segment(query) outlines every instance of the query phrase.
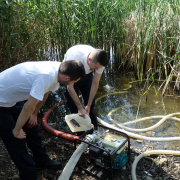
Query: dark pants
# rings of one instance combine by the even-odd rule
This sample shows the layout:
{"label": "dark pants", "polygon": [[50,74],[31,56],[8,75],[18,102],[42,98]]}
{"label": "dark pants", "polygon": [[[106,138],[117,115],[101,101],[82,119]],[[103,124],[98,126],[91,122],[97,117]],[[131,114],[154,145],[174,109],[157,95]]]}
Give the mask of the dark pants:
{"label": "dark pants", "polygon": [[[24,126],[23,129],[26,134],[26,138],[24,139],[19,139],[14,137],[12,133],[12,131],[14,128],[18,117],[21,111],[24,104],[23,102],[19,102],[14,106],[9,108],[1,107],[0,108],[0,136],[2,139],[8,151],[11,158],[14,162],[19,171],[21,180],[36,180],[37,178],[35,163],[35,162],[40,164],[45,162],[49,159],[44,147],[41,143],[41,138],[39,133],[38,126],[37,126],[30,128],[27,127],[27,122]],[[29,149],[31,149],[33,154],[33,158],[30,156],[28,152],[26,146],[26,142]]]}
{"label": "dark pants", "polygon": [[[85,75],[85,77],[74,84],[74,88],[77,94],[78,95],[79,95],[79,91],[81,92],[83,99],[84,105],[85,107],[88,103],[90,93],[92,82],[92,73],[88,73],[90,74]],[[64,87],[64,92],[65,100],[67,104],[68,108],[69,108],[71,113],[78,113],[78,110],[74,102],[70,96],[68,92],[66,87]],[[95,103],[95,99],[94,99],[91,106],[90,111],[90,116],[91,120],[94,125],[95,129],[97,129],[97,118],[96,113],[94,109]]]}

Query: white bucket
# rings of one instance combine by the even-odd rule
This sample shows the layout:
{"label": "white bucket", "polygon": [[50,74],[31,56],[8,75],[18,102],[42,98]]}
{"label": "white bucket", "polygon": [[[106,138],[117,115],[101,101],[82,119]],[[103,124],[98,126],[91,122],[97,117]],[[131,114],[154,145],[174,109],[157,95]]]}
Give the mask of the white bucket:
{"label": "white bucket", "polygon": [[91,121],[90,117],[86,114],[85,116],[85,120],[82,116],[81,118],[78,114],[69,114],[71,115],[66,115],[65,118],[65,120],[69,127],[72,132],[76,132],[89,130],[93,128],[94,128],[94,126],[91,122]]}

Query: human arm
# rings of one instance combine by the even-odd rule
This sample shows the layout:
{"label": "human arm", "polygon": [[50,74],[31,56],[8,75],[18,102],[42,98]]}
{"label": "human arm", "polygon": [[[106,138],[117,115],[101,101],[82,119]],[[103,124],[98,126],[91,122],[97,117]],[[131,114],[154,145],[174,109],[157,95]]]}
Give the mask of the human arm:
{"label": "human arm", "polygon": [[85,108],[86,113],[88,113],[89,115],[91,105],[97,91],[99,84],[100,79],[102,75],[103,74],[97,74],[99,73],[95,72],[92,83],[89,97],[88,103]]}
{"label": "human arm", "polygon": [[22,128],[29,118],[35,109],[36,105],[38,101],[38,99],[33,98],[35,97],[30,96],[26,103],[24,105],[17,120],[16,124],[13,130],[12,131],[12,132],[14,136],[15,137],[21,139],[26,138],[26,134],[25,133],[22,129]]}
{"label": "human arm", "polygon": [[84,117],[85,119],[85,115],[86,113],[77,95],[74,89],[74,84],[69,84],[68,86],[67,84],[67,89],[70,95],[78,109],[78,112],[79,116]]}
{"label": "human arm", "polygon": [[45,92],[44,97],[42,101],[38,101],[37,103],[34,111],[30,117],[30,119],[27,125],[30,129],[31,128],[37,125],[37,115],[40,109],[43,105],[48,97],[50,93],[50,91],[46,93]]}

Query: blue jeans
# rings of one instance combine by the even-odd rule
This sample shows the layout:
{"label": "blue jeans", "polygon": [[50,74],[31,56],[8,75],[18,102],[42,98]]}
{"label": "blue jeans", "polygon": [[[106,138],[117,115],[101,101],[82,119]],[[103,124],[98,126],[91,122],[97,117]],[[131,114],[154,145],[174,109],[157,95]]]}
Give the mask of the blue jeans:
{"label": "blue jeans", "polygon": [[[85,77],[74,84],[74,88],[77,94],[78,95],[79,95],[79,91],[81,92],[83,99],[84,106],[86,106],[88,103],[90,93],[92,82],[92,73],[88,73],[90,74],[85,75]],[[69,108],[71,113],[78,113],[78,110],[74,102],[68,92],[66,87],[64,85],[64,94],[65,100],[67,104],[68,108]],[[96,113],[94,109],[95,104],[95,100],[94,98],[90,109],[90,116],[91,120],[94,125],[95,129],[97,129],[97,118]]]}
{"label": "blue jeans", "polygon": [[[18,117],[21,111],[24,104],[24,102],[20,102],[15,105],[15,106],[7,108],[3,107],[0,107],[0,136],[2,139],[4,143],[11,158],[14,162],[19,171],[20,178],[23,180],[36,180],[37,178],[35,162],[40,164],[45,162],[49,159],[44,147],[41,143],[41,138],[39,133],[38,126],[37,126],[30,128],[27,127],[27,122],[23,127],[23,129],[26,134],[26,138],[24,139],[19,139],[14,137],[12,133],[12,131],[14,128]],[[33,159],[29,154],[27,150],[26,145],[26,143],[30,150],[31,148],[33,155]]]}

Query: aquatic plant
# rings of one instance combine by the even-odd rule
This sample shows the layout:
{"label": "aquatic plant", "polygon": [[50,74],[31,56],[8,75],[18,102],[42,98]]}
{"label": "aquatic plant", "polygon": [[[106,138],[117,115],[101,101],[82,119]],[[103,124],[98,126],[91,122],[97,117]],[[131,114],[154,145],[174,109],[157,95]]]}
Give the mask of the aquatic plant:
{"label": "aquatic plant", "polygon": [[148,76],[154,78],[157,76],[160,78],[165,77],[167,80],[169,75],[173,78],[178,76],[177,70],[180,57],[179,49],[180,27],[179,19],[180,13],[180,2],[177,0],[138,0],[134,1],[128,0],[112,0],[110,1],[100,0],[28,0],[1,0],[0,5],[0,70],[4,69],[20,62],[30,60],[46,60],[48,59],[62,61],[64,54],[69,47],[76,44],[83,43],[87,44],[110,51],[110,47],[115,55],[115,60],[118,65],[126,69],[132,69],[140,81]]}

